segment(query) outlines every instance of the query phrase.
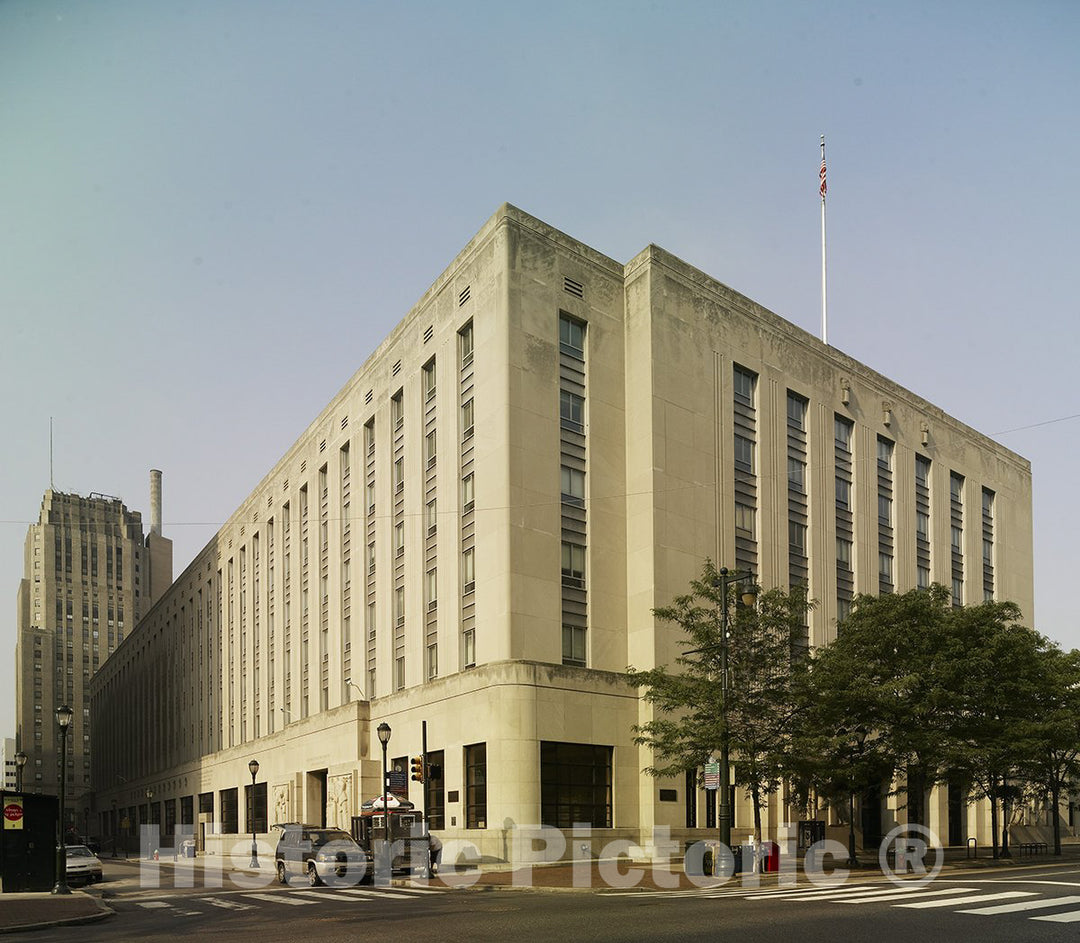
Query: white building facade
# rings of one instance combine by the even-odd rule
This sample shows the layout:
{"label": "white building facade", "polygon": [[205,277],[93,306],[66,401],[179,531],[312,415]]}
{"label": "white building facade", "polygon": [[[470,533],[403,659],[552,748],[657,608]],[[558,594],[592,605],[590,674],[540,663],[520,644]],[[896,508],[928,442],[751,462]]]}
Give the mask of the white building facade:
{"label": "white building facade", "polygon": [[[151,821],[168,833],[180,823],[227,839],[289,820],[347,825],[362,800],[381,792],[378,723],[391,725],[390,768],[405,773],[426,729],[430,780],[409,786],[437,830],[487,859],[503,859],[517,828],[590,824],[593,850],[618,837],[650,848],[654,826],[669,826],[676,840],[714,834],[715,803],[692,779],[656,780],[642,774],[652,759],[632,738],[651,710],[623,680],[625,669],[672,663],[684,639],[651,616],[699,575],[703,561],[753,570],[764,588],[804,582],[818,605],[808,618],[807,643],[828,644],[854,593],[896,591],[937,582],[952,587],[957,603],[1010,598],[1032,614],[1031,475],[1027,461],[656,246],[621,265],[507,204],[498,211],[262,481],[99,671],[92,684],[95,814],[105,835]],[[975,835],[975,819],[934,800],[931,825]],[[734,835],[749,833],[749,809],[738,789]],[[789,816],[778,797],[769,811],[769,830]],[[247,768],[252,757],[261,764],[254,786]]]}

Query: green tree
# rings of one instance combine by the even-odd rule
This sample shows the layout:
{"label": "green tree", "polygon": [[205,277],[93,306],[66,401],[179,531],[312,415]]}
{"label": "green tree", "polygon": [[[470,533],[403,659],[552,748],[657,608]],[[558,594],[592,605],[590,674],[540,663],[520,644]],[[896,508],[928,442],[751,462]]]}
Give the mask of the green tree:
{"label": "green tree", "polygon": [[835,642],[814,652],[796,686],[796,700],[801,707],[788,768],[803,792],[811,788],[827,795],[834,790],[835,770],[850,761],[852,731],[866,731],[859,757],[860,772],[846,779],[903,774],[910,818],[921,822],[924,792],[934,781],[948,754],[949,730],[958,698],[941,677],[941,668],[949,659],[950,596],[943,586],[896,595],[860,596],[854,600],[851,614],[839,628]]}
{"label": "green tree", "polygon": [[[710,755],[719,755],[726,714],[728,740],[738,771],[738,780],[749,792],[753,803],[755,835],[761,839],[761,807],[767,796],[776,791],[782,781],[786,748],[793,708],[791,689],[795,648],[803,633],[809,604],[801,587],[788,592],[776,588],[758,596],[755,607],[739,606],[736,587],[728,586],[729,597],[724,600],[714,565],[706,560],[701,577],[691,583],[690,592],[675,599],[671,605],[653,610],[657,620],[678,625],[687,636],[687,651],[675,660],[677,671],[664,666],[642,671],[628,668],[628,682],[643,690],[643,698],[655,707],[654,719],[635,728],[637,743],[651,746],[654,763],[644,771],[660,778],[699,768]],[[726,713],[721,708],[722,606],[729,606],[728,649],[728,701]]]}

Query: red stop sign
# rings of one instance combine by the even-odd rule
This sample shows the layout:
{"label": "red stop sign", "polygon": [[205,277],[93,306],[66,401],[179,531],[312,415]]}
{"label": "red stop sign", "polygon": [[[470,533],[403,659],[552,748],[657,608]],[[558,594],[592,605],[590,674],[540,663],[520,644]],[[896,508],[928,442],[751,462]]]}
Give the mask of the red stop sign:
{"label": "red stop sign", "polygon": [[16,822],[22,819],[24,811],[21,805],[13,803],[4,806],[4,817],[7,821]]}

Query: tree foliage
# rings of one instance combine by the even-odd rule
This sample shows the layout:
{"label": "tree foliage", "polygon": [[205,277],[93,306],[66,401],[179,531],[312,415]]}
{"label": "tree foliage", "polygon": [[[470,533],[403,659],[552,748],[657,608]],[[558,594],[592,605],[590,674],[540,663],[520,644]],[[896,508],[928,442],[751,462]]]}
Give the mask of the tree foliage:
{"label": "tree foliage", "polygon": [[655,707],[654,718],[636,728],[636,742],[652,747],[653,764],[644,771],[655,776],[668,776],[701,767],[711,755],[718,758],[723,737],[725,712],[721,708],[723,698],[721,678],[723,605],[729,606],[727,734],[732,755],[737,757],[738,782],[749,790],[755,809],[755,827],[760,838],[760,806],[764,798],[778,788],[784,775],[784,757],[794,706],[792,700],[793,654],[803,631],[808,603],[801,587],[790,592],[774,589],[759,595],[754,608],[739,605],[737,587],[728,585],[725,601],[716,568],[707,560],[700,578],[691,582],[690,592],[653,611],[658,620],[678,625],[687,636],[687,650],[675,660],[676,670],[664,666],[642,671],[628,668],[628,681],[644,691],[643,698]]}

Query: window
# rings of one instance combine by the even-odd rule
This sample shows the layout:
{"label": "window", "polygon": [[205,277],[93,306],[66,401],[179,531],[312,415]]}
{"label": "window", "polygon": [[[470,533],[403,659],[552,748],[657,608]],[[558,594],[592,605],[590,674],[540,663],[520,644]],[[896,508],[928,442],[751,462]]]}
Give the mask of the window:
{"label": "window", "polygon": [[928,567],[922,566],[921,565],[917,567],[917,589],[925,589],[929,588],[930,582],[930,571]]}
{"label": "window", "polygon": [[789,521],[789,544],[791,549],[802,555],[806,555],[806,544],[807,528],[804,524],[793,521]]}
{"label": "window", "polygon": [[584,406],[585,402],[583,397],[568,390],[560,390],[560,415],[562,428],[581,433],[584,429]]}
{"label": "window", "polygon": [[400,556],[404,555],[404,521],[396,523],[394,530],[394,547],[396,556]]}
{"label": "window", "polygon": [[851,482],[844,478],[836,477],[836,507],[843,509],[850,509],[850,498]]}
{"label": "window", "polygon": [[398,587],[395,589],[394,606],[395,620],[398,626],[405,624],[405,592],[404,587]]}
{"label": "window", "polygon": [[395,460],[393,468],[393,475],[395,491],[399,492],[404,490],[404,459],[401,457]]}
{"label": "window", "polygon": [[427,571],[425,584],[426,586],[426,596],[428,609],[431,610],[435,609],[437,605],[437,568],[433,568]]}
{"label": "window", "polygon": [[475,829],[486,829],[487,802],[486,785],[486,743],[464,746],[464,758],[466,789],[466,828]]}
{"label": "window", "polygon": [[375,543],[373,542],[368,544],[367,551],[367,560],[369,573],[374,573],[376,560],[375,549]]}
{"label": "window", "polygon": [[892,517],[892,499],[884,494],[878,494],[878,513],[879,523],[887,525],[891,525]]}
{"label": "window", "polygon": [[579,823],[598,828],[612,828],[612,746],[541,741],[541,820],[543,825],[570,829]]}
{"label": "window", "polygon": [[432,643],[427,646],[426,654],[427,668],[427,679],[432,680],[438,677],[438,647],[437,643]]}
{"label": "window", "polygon": [[561,469],[561,494],[563,502],[580,506],[584,506],[585,490],[585,473],[578,469],[563,465]]}
{"label": "window", "polygon": [[560,336],[560,351],[584,360],[584,344],[585,326],[580,322],[565,315],[561,315],[559,324]]}
{"label": "window", "polygon": [[[258,782],[253,785],[245,785],[246,813],[246,832],[263,833],[268,832],[267,817],[267,782]],[[166,827],[167,833],[173,831],[167,820]],[[168,811],[165,816],[168,820]]]}
{"label": "window", "polygon": [[475,588],[475,552],[474,548],[468,548],[463,552],[462,561],[463,592],[467,594],[473,592]]}
{"label": "window", "polygon": [[753,537],[755,533],[755,524],[756,512],[754,507],[736,502],[735,507],[735,527],[737,532]]}
{"label": "window", "polygon": [[474,430],[474,400],[471,398],[461,406],[462,430],[462,440],[467,440],[472,437]]}
{"label": "window", "polygon": [[403,391],[399,390],[391,397],[391,418],[392,426],[395,430],[399,428],[403,425],[404,416],[403,409]]}
{"label": "window", "polygon": [[807,401],[801,397],[789,391],[787,395],[787,416],[788,424],[799,430],[805,430],[805,420],[807,408]]}
{"label": "window", "polygon": [[737,433],[734,436],[734,459],[736,468],[752,473],[754,472],[754,443],[749,439]]}
{"label": "window", "polygon": [[463,663],[466,668],[474,667],[476,663],[475,640],[475,629],[468,629],[463,634]]}
{"label": "window", "polygon": [[427,503],[425,513],[425,525],[429,536],[434,535],[437,530],[437,499],[433,499]]}
{"label": "window", "polygon": [[962,502],[962,494],[964,481],[963,476],[951,472],[950,477],[950,490],[951,498],[959,503]]}
{"label": "window", "polygon": [[374,602],[370,602],[367,606],[366,611],[366,625],[369,639],[374,639],[376,636],[376,610]]}
{"label": "window", "polygon": [[892,465],[893,445],[891,441],[879,436],[877,442],[877,458],[879,466],[886,469],[891,469]]}
{"label": "window", "polygon": [[851,562],[852,542],[845,538],[837,537],[836,545],[837,547],[837,562],[846,569],[851,570]]}
{"label": "window", "polygon": [[788,475],[789,487],[798,492],[805,493],[806,475],[806,463],[796,458],[788,457]]}
{"label": "window", "polygon": [[736,365],[733,372],[733,393],[735,401],[748,405],[753,405],[756,375]]}
{"label": "window", "polygon": [[963,536],[963,532],[961,527],[952,524],[951,531],[951,543],[952,549],[959,552],[962,551]]}
{"label": "window", "polygon": [[426,465],[429,469],[434,467],[436,463],[436,432],[433,430],[426,435],[425,442],[425,455]]}
{"label": "window", "polygon": [[959,607],[963,605],[963,580],[958,577],[953,577],[952,582],[952,606]]}
{"label": "window", "polygon": [[435,397],[436,387],[435,359],[431,359],[423,368],[423,374],[422,376],[425,399],[429,401]]}
{"label": "window", "polygon": [[886,553],[879,553],[879,574],[881,579],[886,582],[892,583],[893,565],[893,559],[891,555]]}
{"label": "window", "polygon": [[916,530],[917,536],[924,539],[928,539],[929,529],[929,515],[923,511],[916,511]]}
{"label": "window", "polygon": [[567,665],[585,667],[587,663],[586,652],[586,643],[587,631],[585,627],[565,624],[562,627],[562,664]]}
{"label": "window", "polygon": [[397,656],[395,659],[395,690],[403,690],[405,687],[405,660],[404,656]]}
{"label": "window", "polygon": [[473,360],[474,339],[473,334],[473,324],[470,322],[459,331],[460,367],[464,368],[470,365]]}
{"label": "window", "polygon": [[474,509],[474,476],[471,472],[462,479],[462,509],[465,514]]}
{"label": "window", "polygon": [[852,422],[837,415],[834,419],[834,437],[836,446],[846,451],[850,451],[853,426]]}
{"label": "window", "polygon": [[225,834],[239,834],[238,803],[238,792],[235,788],[220,791],[221,831]]}
{"label": "window", "polygon": [[928,486],[931,464],[929,459],[922,456],[916,456],[915,465],[915,478],[918,485],[924,486]]}
{"label": "window", "polygon": [[581,545],[563,541],[562,546],[562,584],[569,587],[584,588],[585,584],[585,547]]}

